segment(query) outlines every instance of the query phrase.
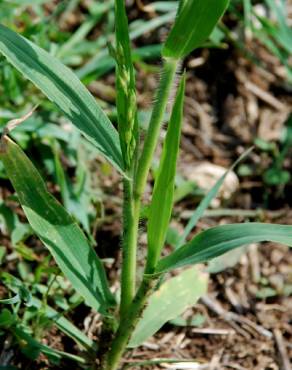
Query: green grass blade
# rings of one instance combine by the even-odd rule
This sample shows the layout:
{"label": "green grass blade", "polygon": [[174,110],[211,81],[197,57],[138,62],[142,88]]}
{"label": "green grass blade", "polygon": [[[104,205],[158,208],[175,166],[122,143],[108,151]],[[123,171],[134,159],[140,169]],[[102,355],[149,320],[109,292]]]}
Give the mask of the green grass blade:
{"label": "green grass blade", "polygon": [[103,265],[88,242],[81,230],[68,213],[48,191],[42,178],[32,163],[20,148],[19,146],[6,136],[2,137],[1,156],[6,172],[16,191],[20,202],[30,224],[35,232],[52,254],[63,273],[68,278],[72,285],[91,307],[104,313],[106,309],[114,304],[114,299],[108,287]]}
{"label": "green grass blade", "polygon": [[211,228],[198,234],[189,242],[166,257],[160,260],[157,266],[156,272],[159,273],[186,265],[195,264],[207,261],[215,257],[217,257],[235,248],[253,243],[264,242],[274,242],[292,246],[292,226],[284,225],[275,225],[260,223],[244,223],[242,224],[232,224],[219,226]]}
{"label": "green grass blade", "polygon": [[201,272],[197,267],[192,267],[182,272],[177,276],[168,280],[160,286],[158,290],[153,293],[150,297],[146,308],[132,336],[128,347],[132,348],[138,346],[154,334],[167,322],[178,317],[181,314],[189,307],[195,304],[202,295],[206,294],[208,285],[208,274]]}
{"label": "green grass blade", "polygon": [[217,194],[225,180],[228,174],[250,153],[253,148],[250,148],[239,157],[234,163],[219,179],[202,200],[199,205],[194,212],[192,216],[188,222],[185,228],[183,233],[177,242],[174,248],[178,248],[185,243],[186,239],[189,234],[193,229],[208,207]]}
{"label": "green grass blade", "polygon": [[128,22],[126,13],[124,0],[115,0],[115,10],[116,28],[115,32],[116,38],[116,44],[115,57],[117,66],[116,71],[116,81],[117,95],[116,99],[118,118],[118,125],[122,152],[125,166],[128,170],[131,166],[132,158],[135,151],[138,139],[137,105],[136,100],[135,75],[131,52],[131,48],[129,34]]}
{"label": "green grass blade", "polygon": [[290,53],[292,52],[292,31],[291,27],[287,24],[288,17],[286,16],[288,4],[284,2],[278,2],[280,3],[270,0],[265,0],[265,1],[269,6],[272,11],[273,11],[277,18],[278,24],[279,25],[275,27],[271,27],[271,34],[278,42],[284,48]]}
{"label": "green grass blade", "polygon": [[183,76],[179,86],[168,127],[166,138],[163,146],[163,150],[154,187],[149,213],[148,226],[148,246],[147,271],[151,271],[155,266],[159,258],[165,239],[167,230],[171,215],[173,205],[174,189],[176,166],[179,149],[182,122],[183,118],[183,108],[185,85],[185,76]]}
{"label": "green grass blade", "polygon": [[3,299],[0,300],[0,304],[5,304],[10,305],[15,304],[21,301],[19,294],[17,294],[11,298]]}
{"label": "green grass blade", "polygon": [[39,342],[19,326],[18,326],[11,329],[17,338],[26,343],[26,345],[22,344],[22,350],[28,349],[31,355],[33,354],[33,351],[40,352],[46,355],[50,358],[55,360],[59,362],[63,358],[83,364],[87,361],[82,357],[72,354],[54,349],[50,347]]}
{"label": "green grass blade", "polygon": [[113,6],[113,1],[109,1],[99,4],[95,4],[95,8],[91,15],[90,15],[84,20],[76,31],[74,31],[68,40],[60,46],[57,52],[57,56],[60,58],[66,56],[66,54],[70,54],[74,50],[76,45],[85,41],[87,36],[90,32],[98,23],[101,20],[105,13],[109,12]]}
{"label": "green grass blade", "polygon": [[118,170],[122,171],[123,166],[118,134],[107,117],[98,105],[93,97],[85,87],[78,79],[73,72],[44,50],[28,40],[0,24],[0,53],[4,54],[11,64],[30,80],[52,101],[65,113],[72,122],[99,150]]}
{"label": "green grass blade", "polygon": [[31,306],[35,307],[44,311],[45,316],[49,319],[64,333],[73,339],[77,343],[83,347],[89,350],[96,350],[96,344],[89,338],[77,327],[63,316],[62,313],[57,312],[57,311],[48,305],[43,306],[43,303],[39,300],[37,298],[33,297],[31,301]]}
{"label": "green grass blade", "polygon": [[[130,29],[130,40],[134,40],[146,33],[151,32],[156,29],[170,21],[174,20],[175,14],[172,10],[172,12],[167,13],[149,20],[143,21],[140,19],[131,23],[129,27]],[[105,48],[106,44],[106,40],[105,37],[100,46],[101,50],[98,51],[96,55],[91,58],[85,65],[80,68],[76,70],[76,73],[79,78],[83,79],[92,74],[95,76],[96,71],[99,70],[99,63],[103,62],[103,58],[108,57],[108,52]]]}
{"label": "green grass blade", "polygon": [[163,57],[169,57],[178,59],[184,57],[198,47],[208,38],[215,26],[227,7],[229,0],[182,0],[179,8],[177,17],[163,48],[162,53]]}
{"label": "green grass blade", "polygon": [[252,18],[251,20],[252,12],[252,5],[251,0],[243,0],[243,18],[245,29],[250,31],[252,27]]}
{"label": "green grass blade", "polygon": [[[85,334],[72,323],[63,316],[63,313],[60,313],[51,307],[35,297],[31,297],[29,302],[31,307],[34,307],[39,310],[42,310],[42,313],[49,319],[64,333],[73,339],[77,343],[84,348],[88,350],[96,350],[96,343],[85,335]],[[5,272],[0,272],[0,281],[4,284],[13,292],[19,297],[19,301],[21,300],[18,293],[20,288],[25,287],[24,283],[13,275]]]}

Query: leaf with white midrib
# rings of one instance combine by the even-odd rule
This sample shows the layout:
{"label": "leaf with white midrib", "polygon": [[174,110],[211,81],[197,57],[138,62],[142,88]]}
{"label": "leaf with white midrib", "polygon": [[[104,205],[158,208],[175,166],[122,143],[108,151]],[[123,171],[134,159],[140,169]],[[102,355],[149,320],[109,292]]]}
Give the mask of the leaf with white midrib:
{"label": "leaf with white midrib", "polygon": [[47,52],[23,37],[12,31],[0,24],[0,52],[5,55],[10,62],[16,68],[27,78],[33,82],[49,99],[57,105],[80,130],[99,150],[114,166],[122,172],[123,170],[122,160],[118,134],[108,118],[98,105],[95,99],[78,79],[72,71]]}
{"label": "leaf with white midrib", "polygon": [[1,156],[6,172],[16,191],[22,207],[32,228],[52,254],[63,273],[70,281],[72,285],[91,307],[104,313],[110,307],[115,305],[115,301],[113,296],[109,289],[104,269],[102,263],[95,253],[93,249],[89,244],[84,234],[76,223],[62,206],[47,190],[45,183],[32,163],[16,143],[15,143],[5,135],[2,140]]}

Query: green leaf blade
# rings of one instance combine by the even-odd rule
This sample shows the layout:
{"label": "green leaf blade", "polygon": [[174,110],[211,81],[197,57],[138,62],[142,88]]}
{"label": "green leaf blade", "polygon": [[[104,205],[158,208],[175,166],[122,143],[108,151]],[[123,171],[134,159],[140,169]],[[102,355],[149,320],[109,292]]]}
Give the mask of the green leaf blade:
{"label": "green leaf blade", "polygon": [[183,76],[179,86],[175,102],[173,108],[164,144],[160,163],[154,187],[152,199],[149,212],[148,230],[148,247],[147,270],[151,271],[155,266],[160,255],[166,236],[167,230],[171,215],[173,205],[174,189],[176,166],[179,149],[181,131],[181,127],[183,119],[183,109],[185,85],[185,76]]}
{"label": "green leaf blade", "polygon": [[150,296],[148,304],[132,336],[128,347],[132,348],[138,346],[154,334],[167,322],[178,317],[181,314],[189,307],[195,304],[201,296],[207,292],[208,280],[208,274],[202,272],[197,267],[193,267],[182,272],[177,276],[170,279],[161,285],[161,287]]}
{"label": "green leaf blade", "polygon": [[189,242],[166,257],[162,258],[158,264],[155,272],[160,273],[176,268],[192,264],[202,263],[219,256],[235,248],[253,243],[264,242],[274,242],[292,246],[292,226],[288,225],[275,225],[260,223],[245,223],[241,224],[232,224],[219,226],[211,228],[198,234]]}
{"label": "green leaf blade", "polygon": [[106,309],[114,305],[115,301],[109,289],[103,265],[88,242],[82,231],[67,212],[47,190],[44,182],[40,175],[32,163],[20,148],[19,146],[6,136],[2,137],[1,156],[6,172],[16,191],[22,207],[32,228],[51,253],[64,274],[72,284],[72,285],[91,307],[101,312],[105,313]]}
{"label": "green leaf blade", "polygon": [[49,319],[64,333],[71,338],[82,347],[89,350],[96,350],[96,343],[85,335],[80,329],[63,316],[63,314],[58,312],[47,304],[44,308],[41,301],[34,297],[32,299],[32,306],[40,310],[41,308],[44,312],[44,315]]}
{"label": "green leaf blade", "polygon": [[53,102],[57,105],[72,122],[98,149],[118,170],[123,171],[123,166],[118,134],[107,117],[98,105],[93,97],[72,71],[44,50],[28,40],[0,24],[0,51],[9,61],[12,65],[34,84]]}
{"label": "green leaf blade", "polygon": [[178,248],[185,243],[187,237],[192,230],[197,224],[197,223],[211,203],[212,201],[217,195],[220,189],[229,173],[247,156],[248,156],[253,149],[252,147],[244,152],[232,165],[217,181],[204,197],[194,212],[187,224],[182,235],[178,240],[175,247]]}
{"label": "green leaf blade", "polygon": [[186,0],[181,1],[177,17],[163,48],[162,52],[162,56],[179,59],[184,57],[202,44],[209,36],[227,7],[229,0]]}

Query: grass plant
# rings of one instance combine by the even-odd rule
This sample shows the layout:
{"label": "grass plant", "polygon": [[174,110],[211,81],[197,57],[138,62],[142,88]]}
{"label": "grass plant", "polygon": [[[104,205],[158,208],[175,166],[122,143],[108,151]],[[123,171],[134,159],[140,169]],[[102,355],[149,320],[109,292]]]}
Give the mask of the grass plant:
{"label": "grass plant", "polygon": [[[182,270],[179,280],[169,280],[157,287],[166,273],[175,269],[208,261],[238,247],[256,242],[269,241],[292,245],[292,226],[257,223],[247,223],[218,226],[199,233],[187,242],[190,233],[217,193],[224,179],[224,175],[202,201],[179,239],[176,250],[166,256],[162,256],[173,207],[177,157],[179,153],[180,137],[183,120],[183,110],[186,79],[180,67],[183,59],[206,41],[228,5],[228,0],[180,0],[174,24],[161,50],[162,60],[161,76],[145,138],[141,141],[137,108],[135,75],[128,23],[124,0],[115,0],[115,45],[110,47],[110,54],[116,61],[116,102],[118,125],[117,130],[94,98],[71,70],[66,67],[57,59],[35,44],[0,24],[0,51],[15,68],[31,81],[54,103],[113,166],[119,171],[123,184],[123,222],[121,280],[120,299],[112,293],[104,266],[76,221],[48,191],[45,183],[34,165],[17,143],[8,136],[16,123],[8,124],[1,141],[1,159],[32,229],[48,249],[65,276],[90,307],[103,316],[103,328],[98,348],[70,323],[59,318],[55,320],[58,327],[72,337],[91,354],[83,358],[55,351],[39,343],[20,328],[15,326],[17,336],[30,343],[40,351],[51,356],[71,358],[90,368],[117,370],[121,364],[121,360],[127,348],[139,345],[145,339],[142,329],[149,325],[156,312],[156,308],[167,302],[165,320],[176,317],[183,308],[177,301],[177,288],[187,304],[194,288],[196,293],[193,299],[198,298],[206,285],[206,279],[196,275],[198,270]],[[142,278],[137,277],[137,250],[139,246],[138,230],[143,196],[155,150],[158,144],[160,131],[169,106],[171,111],[147,217],[147,257]],[[14,304],[26,298],[19,293],[19,284],[9,282],[15,291]],[[156,295],[158,289],[164,289],[165,302],[161,302]],[[163,323],[163,319],[148,334],[153,334]],[[6,321],[14,325],[14,320],[6,313]],[[31,300],[31,305],[39,307],[40,303],[36,300]],[[58,55],[63,55],[66,50],[65,45]],[[50,317],[54,317],[54,311],[48,309]],[[193,288],[191,283],[195,279],[198,285]],[[92,26],[90,22],[85,28],[84,33]],[[171,97],[175,91],[174,101],[171,105]]]}

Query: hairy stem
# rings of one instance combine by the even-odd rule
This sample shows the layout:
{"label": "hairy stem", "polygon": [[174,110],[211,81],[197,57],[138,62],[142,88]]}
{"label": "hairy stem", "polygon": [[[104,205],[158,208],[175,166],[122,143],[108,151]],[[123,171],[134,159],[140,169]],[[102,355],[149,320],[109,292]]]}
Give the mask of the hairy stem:
{"label": "hairy stem", "polygon": [[141,197],[144,190],[154,152],[159,136],[159,132],[164,116],[170,93],[173,83],[178,64],[178,60],[165,59],[162,74],[150,122],[142,153],[138,163],[135,179],[134,186],[130,180],[124,178],[124,211],[123,215],[124,219],[123,246],[123,261],[121,291],[121,305],[120,316],[122,320],[126,316],[135,293],[136,265],[137,242],[139,219]]}
{"label": "hairy stem", "polygon": [[124,352],[132,334],[142,313],[149,295],[152,291],[156,283],[156,279],[150,278],[144,278],[131,305],[128,312],[127,319],[121,321],[117,332],[115,338],[112,343],[109,352],[107,356],[106,361],[102,368],[104,370],[117,370],[122,356]]}
{"label": "hairy stem", "polygon": [[120,316],[120,325],[106,358],[106,363],[102,368],[106,370],[116,370],[130,338],[141,315],[149,295],[156,281],[145,277],[140,286],[136,295],[135,294],[136,264],[137,241],[141,198],[143,194],[152,160],[157,143],[160,129],[163,120],[179,61],[168,59],[164,61],[162,74],[159,85],[155,102],[142,152],[137,166],[134,184],[128,179],[124,179],[124,226],[123,257]]}
{"label": "hairy stem", "polygon": [[122,251],[123,255],[121,281],[121,292],[120,321],[125,317],[136,292],[136,258],[139,212],[136,212],[133,195],[133,178],[137,164],[138,136],[138,126],[136,96],[135,79],[135,72],[132,59],[127,14],[124,0],[115,0],[115,10],[116,24],[115,28],[116,42],[116,46],[114,52],[117,64],[116,75],[116,82],[117,92],[116,101],[118,117],[118,128],[125,169],[128,177],[123,180],[123,190],[124,194],[123,211],[123,242]]}
{"label": "hairy stem", "polygon": [[132,180],[124,179],[124,199],[123,218],[124,222],[123,231],[123,247],[122,251],[123,255],[122,262],[121,291],[120,319],[123,320],[128,313],[129,308],[134,298],[136,286],[136,264],[137,242],[138,231],[139,215],[139,209],[137,210],[133,196],[133,185]]}
{"label": "hairy stem", "polygon": [[178,66],[180,60],[166,59],[164,62],[162,73],[158,89],[155,104],[152,113],[143,148],[139,161],[135,179],[135,188],[134,190],[136,199],[140,199],[144,191],[149,171],[158,139],[161,126],[165,113],[169,98],[170,93]]}
{"label": "hairy stem", "polygon": [[142,313],[148,297],[152,290],[155,284],[155,278],[146,278],[145,276],[135,296],[137,242],[141,199],[146,184],[147,178],[158,139],[159,135],[159,131],[163,120],[179,61],[178,60],[166,59],[164,62],[163,69],[156,97],[156,101],[153,109],[143,149],[136,169],[136,164],[134,162],[129,179],[135,171],[134,181],[124,178],[124,203],[123,216],[124,220],[123,237],[123,258],[121,286],[120,324],[116,335],[111,344],[110,348],[102,365],[102,369],[107,370],[116,370],[131,336]]}

